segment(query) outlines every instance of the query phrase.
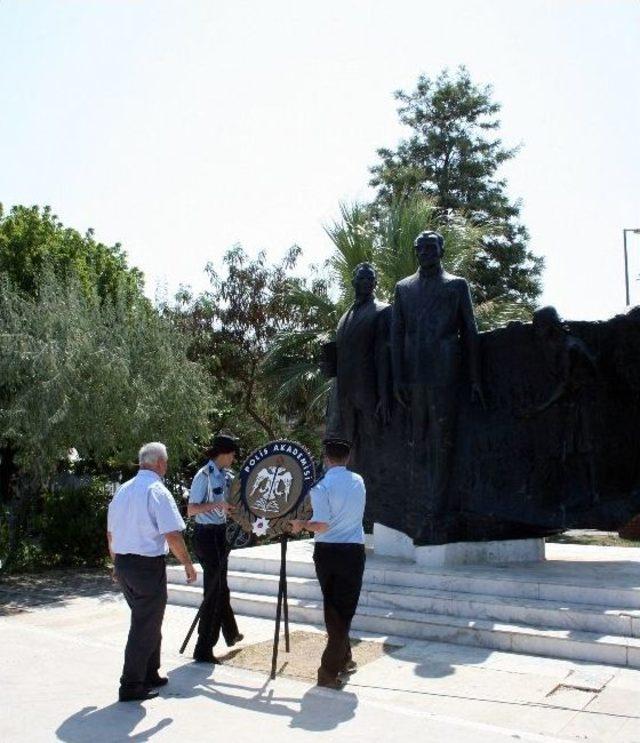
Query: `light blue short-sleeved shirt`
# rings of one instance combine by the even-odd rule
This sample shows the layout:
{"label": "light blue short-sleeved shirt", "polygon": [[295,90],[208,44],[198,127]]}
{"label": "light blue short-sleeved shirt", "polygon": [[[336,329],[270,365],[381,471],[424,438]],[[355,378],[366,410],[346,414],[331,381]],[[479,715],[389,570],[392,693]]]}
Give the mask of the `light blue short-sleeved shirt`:
{"label": "light blue short-sleeved shirt", "polygon": [[[226,501],[232,479],[231,473],[219,467],[210,459],[207,464],[198,471],[194,477],[190,491],[189,502],[193,504],[212,503],[222,503]],[[195,519],[196,523],[203,524],[226,524],[226,516],[223,510],[217,509],[210,512],[196,514]]]}
{"label": "light blue short-sleeved shirt", "polygon": [[108,530],[112,536],[111,546],[115,554],[134,554],[151,557],[164,555],[169,551],[165,533],[185,530],[185,525],[172,496],[158,475],[151,470],[141,469],[134,478],[124,483],[117,491],[109,506],[108,513]]}
{"label": "light blue short-sleeved shirt", "polygon": [[311,489],[310,494],[313,511],[313,521],[329,523],[329,529],[323,533],[316,533],[314,537],[316,543],[349,543],[364,544],[363,520],[366,497],[365,485],[361,476],[341,466],[335,466],[330,468],[318,484]]}

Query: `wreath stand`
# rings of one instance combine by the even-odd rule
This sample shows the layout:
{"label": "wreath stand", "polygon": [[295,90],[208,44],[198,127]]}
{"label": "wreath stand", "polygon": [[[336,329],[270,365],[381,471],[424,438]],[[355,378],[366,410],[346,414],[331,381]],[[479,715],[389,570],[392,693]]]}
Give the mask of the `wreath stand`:
{"label": "wreath stand", "polygon": [[[280,536],[281,558],[278,593],[272,658],[270,678],[275,680],[280,638],[280,629],[282,620],[284,624],[285,652],[290,653],[290,643],[286,562],[288,535],[285,533]],[[210,585],[209,593],[205,594],[186,636],[178,652],[183,654],[196,627],[200,618],[205,602],[218,588],[222,571],[226,566],[231,549],[241,529],[241,524],[237,524],[232,534],[224,559],[221,563]]]}

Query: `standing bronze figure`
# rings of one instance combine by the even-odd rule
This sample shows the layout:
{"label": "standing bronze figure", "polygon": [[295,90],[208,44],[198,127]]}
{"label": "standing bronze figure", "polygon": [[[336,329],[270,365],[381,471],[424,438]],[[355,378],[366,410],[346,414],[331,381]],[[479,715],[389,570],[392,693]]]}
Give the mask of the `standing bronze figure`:
{"label": "standing bronze figure", "polygon": [[376,420],[386,424],[390,415],[390,363],[388,345],[390,306],[375,299],[374,293],[377,283],[376,271],[370,263],[361,263],[354,270],[352,283],[356,300],[340,319],[336,334],[336,379],[328,417],[327,434],[353,443],[357,452],[360,443],[371,439]]}
{"label": "standing bronze figure", "polygon": [[473,397],[482,400],[479,364],[478,333],[468,284],[464,279],[449,274],[443,270],[444,239],[438,232],[426,231],[417,236],[414,245],[420,270],[396,284],[391,327],[391,349],[395,395],[399,403],[410,410],[410,429],[409,440],[415,452],[426,439],[431,484],[426,523],[427,530],[448,512],[447,492],[455,434],[457,389],[460,383],[461,369],[464,349]]}

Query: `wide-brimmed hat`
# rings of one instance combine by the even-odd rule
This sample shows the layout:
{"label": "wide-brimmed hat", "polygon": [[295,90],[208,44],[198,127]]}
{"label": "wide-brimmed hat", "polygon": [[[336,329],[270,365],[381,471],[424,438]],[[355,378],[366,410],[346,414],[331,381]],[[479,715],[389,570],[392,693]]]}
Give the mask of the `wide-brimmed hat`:
{"label": "wide-brimmed hat", "polygon": [[204,452],[210,457],[214,457],[220,454],[224,454],[233,452],[237,455],[239,455],[239,439],[235,436],[229,433],[220,433],[213,437],[209,443],[204,448]]}

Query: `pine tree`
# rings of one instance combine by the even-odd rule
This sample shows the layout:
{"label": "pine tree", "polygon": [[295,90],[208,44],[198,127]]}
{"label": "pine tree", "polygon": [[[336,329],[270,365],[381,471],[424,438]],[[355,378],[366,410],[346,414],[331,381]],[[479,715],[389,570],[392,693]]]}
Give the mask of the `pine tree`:
{"label": "pine tree", "polygon": [[397,91],[394,96],[400,103],[398,110],[400,122],[411,129],[411,136],[400,141],[395,150],[383,148],[378,150],[379,163],[371,168],[371,185],[377,188],[377,205],[382,208],[399,198],[421,193],[432,198],[445,213],[463,213],[473,223],[487,227],[482,250],[477,253],[469,277],[476,301],[483,302],[495,300],[517,302],[531,308],[541,291],[540,280],[544,260],[530,252],[528,231],[520,221],[520,203],[509,199],[506,181],[499,174],[500,166],[514,157],[518,148],[506,148],[497,134],[500,124],[498,116],[501,106],[493,100],[491,86],[479,87],[473,83],[467,69],[461,66],[454,75],[445,70],[435,80],[421,75],[414,92]]}

